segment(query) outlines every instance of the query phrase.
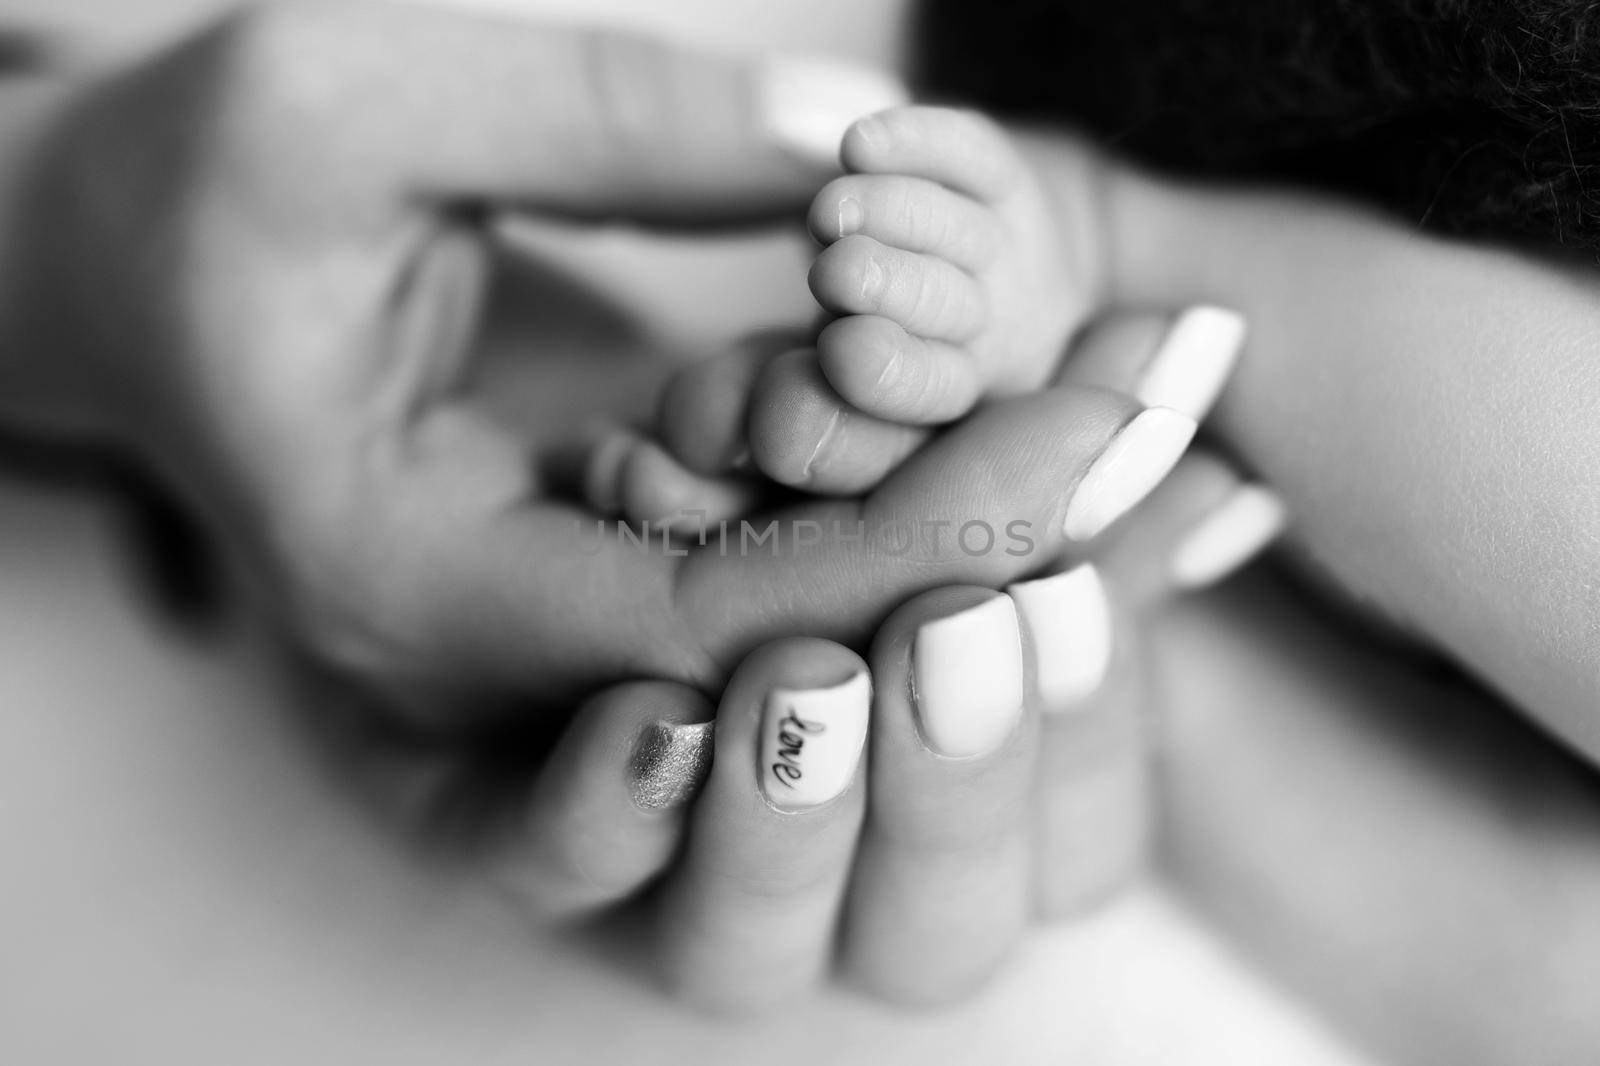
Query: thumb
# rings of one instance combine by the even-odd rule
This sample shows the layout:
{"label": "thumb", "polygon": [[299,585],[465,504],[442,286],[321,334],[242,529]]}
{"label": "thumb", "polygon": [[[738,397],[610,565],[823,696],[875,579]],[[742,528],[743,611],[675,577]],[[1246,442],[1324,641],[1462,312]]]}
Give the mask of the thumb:
{"label": "thumb", "polygon": [[795,206],[836,169],[839,140],[851,120],[902,101],[906,91],[888,74],[843,64],[788,60],[757,61],[714,54],[613,28],[544,25],[379,4],[366,15],[386,49],[364,67],[375,106],[400,185],[440,195],[515,202],[568,215],[621,215],[647,220],[722,218]]}

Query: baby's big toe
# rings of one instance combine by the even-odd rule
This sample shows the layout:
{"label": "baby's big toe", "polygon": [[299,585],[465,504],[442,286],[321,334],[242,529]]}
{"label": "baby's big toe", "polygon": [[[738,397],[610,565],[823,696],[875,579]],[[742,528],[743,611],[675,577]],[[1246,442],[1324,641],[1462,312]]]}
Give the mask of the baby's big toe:
{"label": "baby's big toe", "polygon": [[759,469],[779,483],[823,494],[856,494],[870,489],[916,449],[928,436],[925,429],[882,421],[853,408],[834,391],[822,376],[814,350],[796,350],[774,358],[765,368],[751,399],[749,432],[752,455]]}

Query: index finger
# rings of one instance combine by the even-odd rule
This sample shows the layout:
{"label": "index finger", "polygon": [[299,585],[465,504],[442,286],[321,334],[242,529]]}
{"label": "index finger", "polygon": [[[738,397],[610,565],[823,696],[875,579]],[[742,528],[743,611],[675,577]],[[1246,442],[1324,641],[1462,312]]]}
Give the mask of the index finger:
{"label": "index finger", "polygon": [[528,506],[524,464],[503,464],[502,481],[491,485],[488,464],[454,461],[429,475],[415,470],[411,484],[422,512],[406,531],[404,552],[380,563],[417,646],[443,670],[544,695],[563,694],[624,677],[660,677],[717,689],[734,661],[768,639],[804,633],[862,647],[887,613],[913,593],[958,582],[997,588],[1049,565],[1070,546],[1069,532],[1098,532],[1139,501],[1178,461],[1194,429],[1193,421],[1163,409],[1144,409],[1112,392],[1063,387],[989,407],[929,445],[863,500],[810,500],[773,515],[718,527],[701,546],[664,539],[660,529],[604,523],[578,510],[547,503]]}

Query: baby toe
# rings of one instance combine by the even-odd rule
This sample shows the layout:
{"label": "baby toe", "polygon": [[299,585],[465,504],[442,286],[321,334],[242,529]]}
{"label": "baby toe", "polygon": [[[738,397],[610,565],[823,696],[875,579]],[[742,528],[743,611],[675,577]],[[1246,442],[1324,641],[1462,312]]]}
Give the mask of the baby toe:
{"label": "baby toe", "polygon": [[848,175],[830,182],[813,201],[808,218],[811,233],[825,246],[855,233],[867,236],[883,244],[912,252],[935,255],[971,272],[991,264],[1001,246],[1003,230],[999,217],[990,208],[927,179],[895,174],[879,175]]}
{"label": "baby toe", "polygon": [[814,351],[798,350],[775,358],[766,368],[752,397],[750,416],[750,443],[756,465],[776,482],[818,493],[852,495],[871,489],[927,439],[927,430],[877,419],[850,406],[832,389],[822,374]]}
{"label": "baby toe", "polygon": [[746,424],[750,390],[771,353],[752,348],[706,358],[676,371],[664,388],[658,409],[657,428],[663,445],[688,469],[702,474],[722,474],[736,468],[748,452]]}
{"label": "baby toe", "polygon": [[848,236],[825,249],[814,262],[809,278],[812,293],[825,308],[841,315],[865,314],[881,316],[922,337],[957,343],[972,339],[988,322],[988,300],[978,280],[943,259],[888,246],[863,235]]}
{"label": "baby toe", "polygon": [[881,174],[892,173],[924,178],[990,203],[1004,198],[1021,186],[1026,167],[1009,136],[997,123],[973,111],[931,106],[907,106],[895,108],[861,119],[846,131],[840,153],[846,169],[856,173]]}
{"label": "baby toe", "polygon": [[823,330],[817,341],[819,362],[824,376],[844,400],[867,414],[889,421],[916,424],[936,424],[960,418],[974,406],[983,390],[978,369],[968,349],[956,345],[914,336],[890,320],[875,316],[861,315],[837,319]]}
{"label": "baby toe", "polygon": [[702,475],[687,469],[654,441],[640,441],[625,460],[620,474],[619,489],[622,515],[629,521],[649,524],[649,531],[666,530],[682,536],[698,536],[723,521],[748,514],[754,509],[761,496],[760,484],[748,479]]}

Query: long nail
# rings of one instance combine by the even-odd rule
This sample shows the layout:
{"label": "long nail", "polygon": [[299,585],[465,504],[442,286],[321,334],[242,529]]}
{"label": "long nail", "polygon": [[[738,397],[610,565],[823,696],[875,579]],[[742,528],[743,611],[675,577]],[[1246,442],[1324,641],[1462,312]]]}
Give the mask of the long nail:
{"label": "long nail", "polygon": [[1287,511],[1281,499],[1265,486],[1246,484],[1240,486],[1185,536],[1174,551],[1170,563],[1170,574],[1175,585],[1184,590],[1195,590],[1221,581],[1266,548],[1281,534],[1287,522]]}
{"label": "long nail", "polygon": [[1022,650],[1016,608],[1009,596],[998,595],[960,613],[926,623],[916,633],[912,654],[913,700],[925,740],[936,753],[959,758],[987,754],[999,748],[1020,719],[1024,698]]}
{"label": "long nail", "polygon": [[1145,367],[1134,389],[1134,395],[1147,407],[1167,407],[1178,411],[1197,421],[1203,420],[1214,404],[1232,371],[1245,341],[1247,326],[1243,316],[1231,310],[1213,306],[1198,306],[1187,309],[1176,318],[1157,351]]}
{"label": "long nail", "polygon": [[844,792],[854,778],[865,742],[871,699],[870,677],[862,670],[838,686],[808,690],[773,689],[763,712],[760,779],[764,794],[773,805],[783,810],[801,810],[824,804]]}
{"label": "long nail", "polygon": [[1088,469],[1070,501],[1063,525],[1064,536],[1073,541],[1087,541],[1098,535],[1140,502],[1165,478],[1185,452],[1198,427],[1194,419],[1170,408],[1154,407],[1144,410],[1122,428]]}
{"label": "long nail", "polygon": [[854,121],[866,115],[906,102],[909,94],[900,80],[884,72],[845,62],[806,57],[769,60],[761,72],[760,113],[769,134],[776,143],[803,162],[822,167],[837,167],[843,134]]}
{"label": "long nail", "polygon": [[653,811],[668,810],[680,806],[693,797],[707,776],[712,762],[714,722],[686,723],[660,720],[647,727],[636,746],[630,766],[629,784],[632,801],[641,809]]}
{"label": "long nail", "polygon": [[1008,592],[1016,602],[1031,637],[1041,708],[1045,713],[1060,713],[1076,708],[1100,687],[1110,667],[1113,645],[1113,630],[1106,595],[1097,568],[1086,562],[1058,575],[1010,586]]}

